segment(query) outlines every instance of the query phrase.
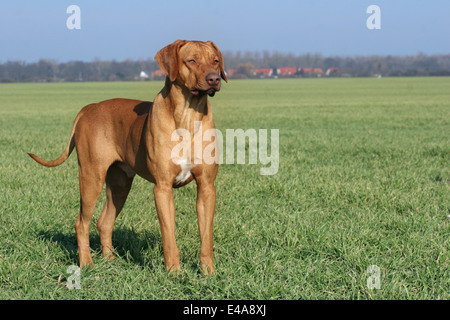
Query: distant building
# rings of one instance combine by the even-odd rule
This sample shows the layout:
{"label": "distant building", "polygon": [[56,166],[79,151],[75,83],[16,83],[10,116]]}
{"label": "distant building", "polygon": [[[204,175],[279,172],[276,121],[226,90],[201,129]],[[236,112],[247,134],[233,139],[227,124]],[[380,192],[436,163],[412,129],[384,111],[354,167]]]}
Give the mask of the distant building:
{"label": "distant building", "polygon": [[277,74],[280,76],[292,76],[296,74],[297,72],[297,68],[293,67],[282,67],[277,69]]}
{"label": "distant building", "polygon": [[233,77],[234,75],[237,71],[237,69],[229,69],[226,73],[227,77]]}
{"label": "distant building", "polygon": [[153,79],[160,79],[164,77],[165,75],[163,71],[158,69],[159,70],[155,70],[153,73]]}
{"label": "distant building", "polygon": [[310,77],[320,77],[324,75],[324,72],[322,68],[299,68],[299,73],[301,76]]}
{"label": "distant building", "polygon": [[337,74],[340,73],[340,69],[337,67],[330,67],[330,69],[329,67],[325,73],[326,76],[332,76]]}
{"label": "distant building", "polygon": [[271,77],[273,73],[273,69],[271,68],[258,68],[260,69],[256,69],[253,71],[254,75],[255,75],[259,77]]}
{"label": "distant building", "polygon": [[141,71],[140,75],[140,79],[143,80],[147,80],[149,79],[149,75],[144,71]]}

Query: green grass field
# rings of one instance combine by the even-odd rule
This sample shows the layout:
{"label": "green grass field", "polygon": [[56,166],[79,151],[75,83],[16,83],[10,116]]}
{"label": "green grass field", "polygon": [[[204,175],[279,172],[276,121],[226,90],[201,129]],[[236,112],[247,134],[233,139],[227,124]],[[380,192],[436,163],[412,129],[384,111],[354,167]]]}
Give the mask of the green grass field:
{"label": "green grass field", "polygon": [[[278,173],[271,176],[260,176],[261,165],[221,165],[216,182],[217,204],[214,229],[216,276],[200,277],[199,242],[195,204],[195,182],[174,192],[177,217],[177,236],[183,271],[173,279],[165,270],[160,233],[151,184],[137,177],[126,205],[115,225],[113,241],[118,258],[112,262],[102,260],[96,222],[105,199],[102,195],[91,226],[91,245],[95,265],[81,271],[81,290],[67,288],[67,268],[78,263],[74,225],[79,209],[78,178],[76,152],[58,168],[43,168],[27,156],[28,151],[47,159],[57,158],[66,145],[73,120],[79,110],[86,104],[116,97],[152,100],[162,86],[163,82],[0,84],[0,299],[450,299],[450,293],[450,208],[449,204],[450,114],[450,78],[366,78],[362,79],[304,79],[231,81],[211,100],[217,128],[224,132],[229,128],[279,129],[280,163]],[[372,264],[380,269],[379,290],[368,285],[368,269]]]}

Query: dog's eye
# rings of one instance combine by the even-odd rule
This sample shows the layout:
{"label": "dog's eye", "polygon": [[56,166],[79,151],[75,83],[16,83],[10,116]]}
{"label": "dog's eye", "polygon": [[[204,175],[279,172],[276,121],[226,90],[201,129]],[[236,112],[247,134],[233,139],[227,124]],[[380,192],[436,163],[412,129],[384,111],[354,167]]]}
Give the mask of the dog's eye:
{"label": "dog's eye", "polygon": [[214,63],[217,64],[220,62],[218,59],[214,59]]}
{"label": "dog's eye", "polygon": [[195,59],[191,59],[187,61],[190,63],[196,63],[196,60]]}

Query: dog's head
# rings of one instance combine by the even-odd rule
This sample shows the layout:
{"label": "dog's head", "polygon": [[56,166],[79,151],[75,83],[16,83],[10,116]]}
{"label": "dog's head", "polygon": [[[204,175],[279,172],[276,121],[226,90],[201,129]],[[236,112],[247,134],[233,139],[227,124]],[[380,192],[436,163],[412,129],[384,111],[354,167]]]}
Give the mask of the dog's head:
{"label": "dog's head", "polygon": [[161,69],[168,77],[171,82],[175,82],[187,88],[193,96],[207,93],[210,96],[214,96],[215,92],[219,91],[221,86],[221,78],[227,82],[227,78],[224,69],[224,60],[221,53],[215,44],[210,41],[206,42],[178,40],[173,43],[165,47],[158,52],[155,57]]}

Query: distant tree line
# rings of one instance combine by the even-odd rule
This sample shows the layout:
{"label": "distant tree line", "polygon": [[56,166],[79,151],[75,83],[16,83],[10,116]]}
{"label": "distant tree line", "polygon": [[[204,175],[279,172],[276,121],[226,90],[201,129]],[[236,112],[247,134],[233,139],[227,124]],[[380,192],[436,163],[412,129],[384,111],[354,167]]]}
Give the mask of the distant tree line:
{"label": "distant tree line", "polygon": [[9,61],[0,65],[0,82],[40,82],[75,81],[124,81],[139,80],[141,72],[151,73],[159,68],[157,62],[153,60],[141,60],[137,61],[131,60],[119,61],[104,61],[96,60],[92,62],[74,61],[73,62],[59,63],[55,60],[42,59],[34,63],[27,63],[20,61]]}
{"label": "distant tree line", "polygon": [[[361,77],[378,75],[387,76],[450,76],[450,54],[434,55],[427,55],[422,53],[412,56],[350,56],[346,57],[338,56],[331,56],[325,57],[320,54],[305,54],[299,55],[265,51],[261,52],[234,52],[228,51],[223,53],[227,70],[240,68],[246,70],[250,73],[252,68],[278,68],[285,67],[308,68],[321,68],[325,70],[332,68],[339,68],[340,72],[334,76],[346,76]],[[161,79],[153,76],[154,72],[159,69],[157,62],[152,59],[143,60],[107,61],[96,60],[91,62],[76,61],[61,63],[55,60],[42,59],[37,62],[27,63],[20,61],[9,61],[0,64],[0,82],[33,82],[44,81],[48,82],[63,81],[127,81]]]}
{"label": "distant tree line", "polygon": [[344,76],[363,77],[379,75],[386,76],[450,76],[450,54],[434,55],[427,55],[422,53],[412,56],[392,56],[394,55],[380,56],[376,55],[370,56],[350,56],[346,57],[338,56],[331,56],[325,57],[320,54],[305,54],[299,55],[279,53],[269,53],[268,51],[258,52],[247,52],[243,53],[239,52],[225,52],[224,55],[227,69],[244,69],[250,72],[252,68],[275,68],[285,67],[308,68],[320,68],[325,71],[331,68],[337,68],[341,71],[335,76]]}

